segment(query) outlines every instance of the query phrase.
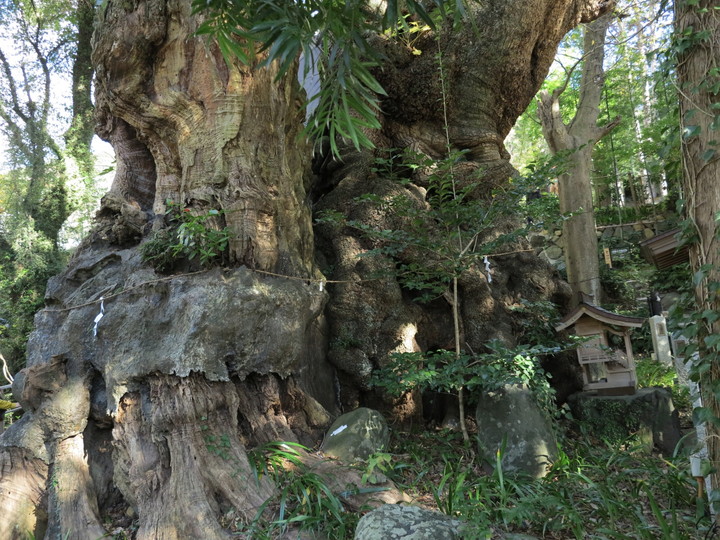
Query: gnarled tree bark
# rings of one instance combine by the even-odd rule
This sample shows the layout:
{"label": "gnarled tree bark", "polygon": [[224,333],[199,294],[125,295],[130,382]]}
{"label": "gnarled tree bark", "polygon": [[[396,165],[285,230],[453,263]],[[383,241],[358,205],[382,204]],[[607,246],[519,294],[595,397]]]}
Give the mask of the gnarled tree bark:
{"label": "gnarled tree bark", "polygon": [[[509,2],[469,3],[471,20],[460,32],[442,31],[437,35],[428,31],[412,44],[423,53],[417,56],[404,42],[378,38],[378,45],[389,59],[376,74],[389,95],[382,102],[381,132],[373,134],[378,147],[411,150],[434,159],[445,158],[449,149],[467,151],[455,170],[459,182],[478,182],[477,197],[488,196],[493,188],[504,184],[515,173],[502,141],[541,85],[553,60],[558,43],[568,30],[581,22],[589,22],[612,7],[611,2],[561,2],[535,1],[527,3]],[[339,370],[345,408],[352,408],[361,403],[374,367],[385,364],[391,353],[443,349],[454,350],[451,307],[444,299],[420,307],[395,280],[376,281],[371,277],[396,262],[361,256],[376,246],[353,230],[319,227],[316,240],[339,284],[333,285],[328,310],[331,337],[329,359]],[[530,300],[551,299],[563,306],[569,298],[566,287],[523,244],[502,250],[518,252],[490,258],[493,269],[492,284],[481,268],[470,268],[459,280],[462,348],[480,352],[491,338],[514,344],[516,331],[511,322],[510,307],[522,298]],[[325,189],[317,194],[316,208],[338,210],[350,219],[381,230],[402,229],[396,216],[353,201],[368,191],[387,200],[401,195],[424,204],[422,173],[413,175],[409,189],[372,172],[374,155],[364,153],[344,156],[344,163],[328,163],[322,170]],[[439,78],[438,51],[442,56],[445,96]],[[403,401],[401,414],[412,414],[415,410]],[[422,258],[408,253],[406,262],[421,262]]]}
{"label": "gnarled tree bark", "polygon": [[[15,393],[27,413],[0,438],[1,537],[18,538],[27,533],[95,540],[106,517],[121,521],[129,512],[137,521],[137,539],[228,538],[220,519],[229,509],[249,520],[273,487],[252,477],[245,448],[276,438],[311,443],[338,410],[336,376],[326,357],[334,361],[351,406],[360,402],[374,361],[397,347],[446,345],[453,332],[434,315],[447,313],[448,305],[417,308],[397,283],[361,282],[377,263],[353,258],[369,246],[346,233],[322,234],[324,256],[336,262],[337,284],[329,310],[323,311],[328,297],[316,266],[310,207],[305,200],[311,183],[310,146],[296,137],[302,126],[298,86],[291,76],[275,82],[273,69],[253,71],[224,60],[214,43],[193,35],[200,21],[186,0],[107,1],[98,16],[94,48],[99,132],[116,146],[118,164],[115,181],[93,234],[82,245],[64,273],[51,281],[28,346],[28,367],[16,378]],[[512,172],[501,142],[542,81],[558,42],[568,29],[603,12],[606,4],[589,0],[513,2],[499,1],[471,4],[476,26],[443,35],[439,42],[447,62],[451,146],[470,150],[469,170],[485,169],[487,185],[503,183]],[[384,105],[383,130],[372,135],[380,144],[415,148],[435,158],[445,155],[444,118],[437,113],[433,35],[428,37],[425,56],[416,58],[393,42],[382,44],[393,59],[382,78],[390,93]],[[161,227],[168,200],[196,212],[219,209],[233,235],[230,254],[234,267],[184,275],[158,275],[140,256],[137,242]],[[465,337],[474,348],[493,336],[513,338],[505,306],[521,297],[566,299],[564,285],[533,257],[523,253],[498,258],[493,289],[480,272],[469,272],[459,286],[475,299],[461,303]],[[350,198],[373,187],[381,192],[400,188],[370,174],[371,153],[351,154],[327,176],[322,203],[353,211]],[[354,354],[326,353],[328,339],[345,336]],[[429,84],[416,84],[420,74]]]}

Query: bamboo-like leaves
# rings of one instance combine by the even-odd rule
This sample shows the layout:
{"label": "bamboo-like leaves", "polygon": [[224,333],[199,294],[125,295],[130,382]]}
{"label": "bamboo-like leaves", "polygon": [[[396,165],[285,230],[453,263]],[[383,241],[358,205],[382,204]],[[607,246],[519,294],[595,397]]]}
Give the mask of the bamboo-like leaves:
{"label": "bamboo-like leaves", "polygon": [[[328,133],[332,154],[339,155],[338,138],[345,138],[357,148],[373,146],[365,130],[380,128],[377,116],[380,106],[379,98],[386,93],[371,71],[381,60],[367,41],[367,36],[380,31],[394,31],[406,24],[403,13],[416,16],[431,28],[452,13],[462,16],[465,12],[463,0],[433,0],[430,11],[417,0],[387,0],[383,14],[379,14],[364,0],[296,0],[193,0],[193,10],[206,16],[196,33],[213,36],[227,61],[236,58],[246,66],[261,67],[277,64],[279,79],[289,73],[297,57],[302,57],[300,68],[303,78],[317,77],[320,83],[318,92],[309,96],[304,106],[315,109],[303,132],[313,140]],[[258,53],[264,53],[264,58],[255,66]]]}

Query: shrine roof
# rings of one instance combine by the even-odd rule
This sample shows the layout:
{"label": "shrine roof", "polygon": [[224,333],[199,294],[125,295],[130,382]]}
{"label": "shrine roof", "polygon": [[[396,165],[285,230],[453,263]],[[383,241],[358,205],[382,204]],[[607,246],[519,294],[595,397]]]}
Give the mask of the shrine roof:
{"label": "shrine roof", "polygon": [[583,316],[587,316],[604,323],[619,326],[633,328],[640,328],[646,319],[642,318],[627,316],[614,313],[596,305],[582,302],[570,313],[563,318],[555,327],[555,331],[560,331],[572,325]]}

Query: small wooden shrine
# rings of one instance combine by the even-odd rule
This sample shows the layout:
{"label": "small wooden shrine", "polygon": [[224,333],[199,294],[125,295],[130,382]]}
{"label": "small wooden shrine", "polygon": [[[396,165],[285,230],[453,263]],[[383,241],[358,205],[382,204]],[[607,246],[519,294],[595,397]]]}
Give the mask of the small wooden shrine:
{"label": "small wooden shrine", "polygon": [[556,332],[574,326],[575,335],[587,338],[577,350],[578,360],[582,370],[585,391],[596,391],[601,395],[630,395],[636,393],[637,379],[630,338],[631,329],[641,327],[645,319],[617,314],[590,303],[582,302],[555,327]]}

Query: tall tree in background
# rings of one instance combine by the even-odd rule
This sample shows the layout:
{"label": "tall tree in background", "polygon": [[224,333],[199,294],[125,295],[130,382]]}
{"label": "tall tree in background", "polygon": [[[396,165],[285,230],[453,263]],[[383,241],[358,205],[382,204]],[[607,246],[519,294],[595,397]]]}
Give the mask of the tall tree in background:
{"label": "tall tree in background", "polygon": [[713,489],[720,489],[720,340],[720,181],[720,148],[718,142],[720,127],[720,10],[716,2],[710,0],[694,1],[678,0],[675,5],[676,27],[674,48],[677,55],[677,71],[679,90],[681,119],[683,131],[682,146],[683,188],[686,214],[690,227],[690,259],[694,277],[697,310],[695,330],[699,350],[692,369],[699,379],[704,407],[710,414],[706,416],[708,436],[707,441],[711,461],[715,471],[711,477]]}
{"label": "tall tree in background", "polygon": [[[32,322],[32,316],[41,304],[47,279],[59,270],[64,259],[60,243],[60,232],[70,214],[82,205],[82,199],[93,182],[93,161],[90,150],[94,123],[92,118],[90,45],[94,4],[86,0],[79,0],[74,5],[56,1],[32,2],[21,0],[3,0],[0,4],[0,30],[4,39],[0,46],[0,127],[7,138],[9,171],[3,175],[4,204],[0,218],[0,234],[4,243],[0,253],[0,317],[6,321],[0,329],[0,348],[15,369],[21,366],[26,341]],[[60,133],[65,112],[56,105],[62,99],[57,90],[64,85],[58,81],[71,72],[72,109],[68,121],[70,125],[64,141]]]}
{"label": "tall tree in background", "polygon": [[[657,52],[669,38],[672,24],[671,15],[657,0],[641,2],[626,2],[619,6],[619,15],[609,30],[611,37],[606,44],[606,76],[601,107],[601,118],[608,122],[619,114],[625,121],[595,145],[593,170],[597,206],[608,208],[602,213],[609,218],[615,214],[621,222],[626,214],[633,216],[627,220],[632,221],[651,212],[667,193],[667,186],[678,188],[677,176],[667,174],[671,168],[665,166],[680,150],[675,138],[669,137],[666,130],[677,125],[676,110],[670,78],[662,76]],[[636,208],[635,212],[621,212],[620,208]]]}
{"label": "tall tree in background", "polygon": [[[673,89],[674,79],[666,74],[668,64],[661,57],[672,32],[672,12],[660,0],[618,1],[617,14],[609,28],[605,48],[605,78],[600,109],[599,123],[608,123],[619,114],[624,120],[608,135],[595,143],[592,172],[596,208],[607,208],[602,215],[612,218],[622,207],[642,204],[642,190],[647,194],[649,180],[655,188],[655,193],[664,193],[662,186],[666,184],[670,191],[676,193],[679,187],[679,145],[677,135],[677,105]],[[516,124],[509,146],[515,163],[521,171],[528,163],[541,159],[547,146],[543,138],[537,112],[536,99]],[[564,85],[569,67],[566,59],[580,58],[582,49],[582,29],[568,35],[561,45],[556,63],[565,70],[553,69],[543,86],[549,91]],[[574,115],[580,95],[581,70],[573,69],[560,102],[561,116],[567,120]],[[640,196],[640,201],[632,200],[633,193]],[[675,209],[672,201],[668,209]]]}
{"label": "tall tree in background", "polygon": [[612,14],[607,14],[584,27],[582,74],[580,85],[580,96],[575,114],[570,123],[565,123],[561,115],[560,100],[567,83],[551,92],[547,91],[540,92],[538,108],[545,138],[552,153],[567,152],[568,168],[560,177],[558,188],[561,212],[575,214],[564,222],[563,235],[566,245],[565,255],[568,280],[574,292],[588,294],[596,304],[601,304],[601,294],[598,246],[595,225],[592,178],[592,154],[596,142],[612,130],[620,122],[618,118],[602,126],[598,126],[604,79],[603,69],[605,37],[612,18]]}
{"label": "tall tree in background", "polygon": [[94,160],[91,150],[91,143],[94,136],[94,129],[93,106],[91,93],[93,70],[91,59],[93,26],[95,10],[95,3],[90,0],[75,0],[74,12],[71,16],[75,26],[74,47],[71,70],[71,101],[72,113],[71,124],[64,136],[66,144],[67,153],[77,164],[78,170],[82,178],[87,182],[91,182],[94,177]]}

